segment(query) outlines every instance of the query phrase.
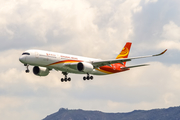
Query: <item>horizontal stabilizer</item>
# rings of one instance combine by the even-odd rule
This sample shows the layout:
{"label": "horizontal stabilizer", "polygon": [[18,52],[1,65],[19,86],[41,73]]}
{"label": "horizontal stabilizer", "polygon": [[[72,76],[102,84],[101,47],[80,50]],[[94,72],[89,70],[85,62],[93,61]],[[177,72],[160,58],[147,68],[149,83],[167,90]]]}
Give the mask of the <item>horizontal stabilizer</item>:
{"label": "horizontal stabilizer", "polygon": [[150,64],[141,64],[139,65],[135,65],[131,66],[123,67],[120,69],[125,70],[131,68],[140,67],[144,66],[148,66]]}

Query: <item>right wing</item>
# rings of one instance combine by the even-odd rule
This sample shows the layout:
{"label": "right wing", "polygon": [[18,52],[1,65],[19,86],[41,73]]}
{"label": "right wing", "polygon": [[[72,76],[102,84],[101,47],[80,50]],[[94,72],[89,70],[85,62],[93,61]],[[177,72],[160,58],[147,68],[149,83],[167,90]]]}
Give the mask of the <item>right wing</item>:
{"label": "right wing", "polygon": [[[135,59],[145,58],[159,56],[163,54],[167,51],[167,49],[165,50],[159,54],[144,56],[137,57],[127,58],[118,59],[106,60],[102,60],[92,61],[92,65],[94,66],[94,68],[102,67],[100,66],[110,65],[115,63],[119,63],[123,64],[123,62],[127,62],[132,60]],[[143,66],[145,66],[144,64]]]}

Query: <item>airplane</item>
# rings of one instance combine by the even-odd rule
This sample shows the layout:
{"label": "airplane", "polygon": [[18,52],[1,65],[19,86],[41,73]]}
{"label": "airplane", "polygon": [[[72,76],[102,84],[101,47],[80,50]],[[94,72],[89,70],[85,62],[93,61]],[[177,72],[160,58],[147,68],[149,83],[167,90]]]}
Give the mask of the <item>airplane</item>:
{"label": "airplane", "polygon": [[25,72],[28,73],[30,72],[28,67],[30,66],[28,65],[34,66],[33,69],[33,73],[38,76],[47,76],[50,72],[51,70],[62,71],[62,74],[66,77],[62,78],[61,77],[61,82],[64,82],[71,81],[71,77],[67,77],[68,73],[81,74],[86,74],[88,75],[83,77],[83,80],[92,80],[93,78],[94,77],[90,75],[107,75],[122,72],[129,70],[130,70],[130,68],[140,67],[150,65],[148,64],[143,64],[130,66],[126,66],[126,62],[128,62],[135,59],[145,58],[159,56],[163,54],[167,51],[167,49],[162,52],[159,54],[145,56],[135,57],[128,58],[132,42],[127,42],[122,50],[115,59],[104,60],[91,58],[78,56],[60,53],[33,49],[34,50],[28,50],[22,53],[22,54],[19,59],[20,62],[24,64],[27,68]]}

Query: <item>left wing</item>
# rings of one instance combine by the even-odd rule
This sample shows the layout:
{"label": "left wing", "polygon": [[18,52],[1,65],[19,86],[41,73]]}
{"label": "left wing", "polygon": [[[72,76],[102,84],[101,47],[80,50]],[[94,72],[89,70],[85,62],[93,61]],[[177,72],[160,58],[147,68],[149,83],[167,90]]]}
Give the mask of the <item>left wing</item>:
{"label": "left wing", "polygon": [[106,60],[102,60],[92,61],[92,66],[93,64],[94,68],[97,68],[103,66],[112,64],[116,63],[120,63],[123,64],[123,62],[127,62],[132,60],[135,59],[145,58],[159,56],[163,54],[167,51],[167,49],[165,50],[159,54],[144,56],[137,57],[127,58],[118,59]]}

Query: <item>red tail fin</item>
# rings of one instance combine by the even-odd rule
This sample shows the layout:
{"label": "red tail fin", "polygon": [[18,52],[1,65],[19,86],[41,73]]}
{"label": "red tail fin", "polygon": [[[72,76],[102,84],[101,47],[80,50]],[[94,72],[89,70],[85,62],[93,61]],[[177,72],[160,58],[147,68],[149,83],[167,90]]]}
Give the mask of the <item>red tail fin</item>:
{"label": "red tail fin", "polygon": [[[131,44],[133,43],[127,42],[126,44],[120,53],[116,58],[116,59],[127,58],[128,58],[129,52],[130,52]],[[122,63],[125,65],[126,63],[127,62]]]}

